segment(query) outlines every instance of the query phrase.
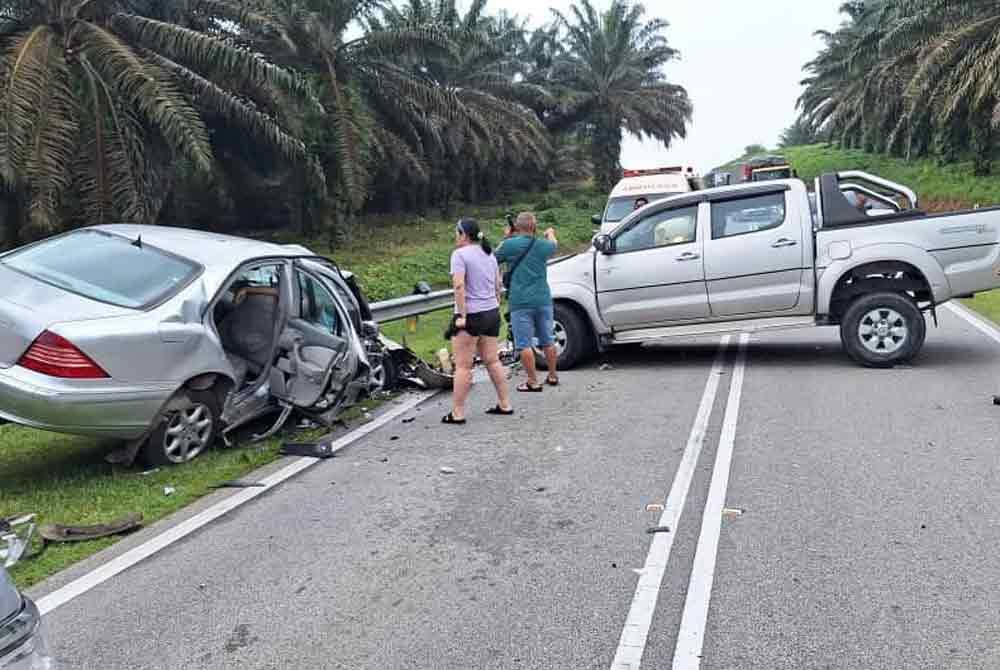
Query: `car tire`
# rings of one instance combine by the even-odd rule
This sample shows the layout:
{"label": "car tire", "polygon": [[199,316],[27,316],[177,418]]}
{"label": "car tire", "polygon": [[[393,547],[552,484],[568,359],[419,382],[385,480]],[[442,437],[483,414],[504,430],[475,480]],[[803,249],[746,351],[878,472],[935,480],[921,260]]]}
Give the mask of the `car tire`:
{"label": "car tire", "polygon": [[[592,355],[595,349],[592,332],[576,310],[564,304],[557,303],[554,308],[554,324],[557,335],[557,340],[563,341],[557,361],[558,370],[568,370],[583,362]],[[542,351],[535,349],[536,364],[540,370],[547,370],[548,366]]]}
{"label": "car tire", "polygon": [[150,466],[164,466],[181,464],[189,462],[209,449],[214,443],[219,433],[220,425],[220,401],[216,394],[210,391],[187,390],[182,392],[192,404],[186,409],[168,412],[155,428],[143,446],[142,451],[143,460]]}
{"label": "car tire", "polygon": [[913,299],[904,294],[884,292],[860,296],[851,304],[841,321],[840,334],[845,351],[854,361],[865,367],[888,368],[910,361],[920,353],[926,336],[926,320]]}
{"label": "car tire", "polygon": [[378,387],[375,392],[384,392],[394,390],[398,382],[398,367],[390,352],[384,351],[381,356],[381,360],[373,373],[378,381]]}

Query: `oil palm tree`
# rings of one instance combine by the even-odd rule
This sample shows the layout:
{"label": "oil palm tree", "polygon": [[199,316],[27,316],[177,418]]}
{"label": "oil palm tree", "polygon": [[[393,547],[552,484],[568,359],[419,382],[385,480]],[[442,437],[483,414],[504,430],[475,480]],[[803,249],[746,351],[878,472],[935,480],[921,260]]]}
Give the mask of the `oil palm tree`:
{"label": "oil palm tree", "polygon": [[556,11],[558,24],[564,33],[565,54],[559,57],[553,65],[553,78],[559,83],[560,106],[548,116],[546,122],[550,129],[558,131],[583,123],[590,131],[595,178],[599,186],[608,190],[618,174],[623,130],[639,137],[651,137],[669,146],[676,137],[684,137],[692,115],[692,105],[684,88],[668,82],[662,68],[678,56],[678,52],[669,46],[664,33],[668,23],[661,20],[646,20],[644,6],[623,0],[614,0],[607,11],[599,13],[589,0],[581,0],[571,8],[571,18]]}
{"label": "oil palm tree", "polygon": [[[266,24],[267,15],[250,11],[238,0],[174,0],[173,4],[147,0],[12,0],[0,9],[0,36],[3,52],[0,74],[0,179],[15,210],[16,237],[35,237],[60,229],[68,202],[81,204],[87,221],[95,223],[118,218],[148,223],[155,219],[156,175],[166,166],[181,161],[197,174],[212,175],[214,155],[206,114],[243,129],[254,141],[273,148],[293,162],[309,163],[306,147],[245,93],[244,87],[300,94],[304,89],[293,75],[237,44],[231,36],[249,24]],[[165,7],[214,28],[209,32],[163,20]]]}

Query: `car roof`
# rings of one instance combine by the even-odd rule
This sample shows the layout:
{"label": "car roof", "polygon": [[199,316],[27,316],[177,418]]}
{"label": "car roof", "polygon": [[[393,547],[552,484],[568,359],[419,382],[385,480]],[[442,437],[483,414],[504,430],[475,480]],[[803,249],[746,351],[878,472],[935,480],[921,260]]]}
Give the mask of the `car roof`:
{"label": "car roof", "polygon": [[250,259],[261,257],[297,257],[314,255],[310,250],[298,245],[285,245],[191,229],[162,226],[129,224],[110,224],[90,227],[84,230],[96,230],[133,239],[141,236],[142,240],[159,249],[194,261],[204,266],[227,266],[234,267]]}

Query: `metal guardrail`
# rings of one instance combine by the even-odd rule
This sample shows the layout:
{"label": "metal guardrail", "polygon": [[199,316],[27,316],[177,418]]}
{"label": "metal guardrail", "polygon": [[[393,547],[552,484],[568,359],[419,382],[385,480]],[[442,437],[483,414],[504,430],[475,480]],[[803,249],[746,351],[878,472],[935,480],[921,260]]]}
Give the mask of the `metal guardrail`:
{"label": "metal guardrail", "polygon": [[379,323],[387,323],[453,307],[454,303],[454,290],[448,289],[422,294],[411,295],[373,303],[370,304],[370,310],[375,321]]}

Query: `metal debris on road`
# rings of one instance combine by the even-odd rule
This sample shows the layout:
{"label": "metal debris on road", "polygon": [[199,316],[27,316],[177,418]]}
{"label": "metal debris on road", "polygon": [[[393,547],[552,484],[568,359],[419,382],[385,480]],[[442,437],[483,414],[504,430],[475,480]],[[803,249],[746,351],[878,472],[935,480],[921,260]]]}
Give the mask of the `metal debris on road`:
{"label": "metal debris on road", "polygon": [[449,475],[457,473],[455,469],[450,467],[441,467],[440,469],[440,473],[443,474]]}
{"label": "metal debris on road", "polygon": [[740,508],[724,508],[722,512],[722,516],[740,516],[744,514],[745,510]]}
{"label": "metal debris on road", "polygon": [[666,526],[657,526],[646,529],[646,534],[653,534],[671,532],[670,527]]}
{"label": "metal debris on road", "polygon": [[304,443],[286,442],[282,447],[280,451],[281,455],[310,457],[317,458],[332,458],[335,454],[332,448],[332,444],[328,442],[318,442]]}
{"label": "metal debris on road", "polygon": [[166,486],[163,490],[163,494],[166,496],[170,496],[176,493],[176,489],[174,487],[170,486]]}
{"label": "metal debris on road", "polygon": [[606,371],[613,370],[614,368],[612,364],[608,363],[602,363],[599,369],[602,371]]}
{"label": "metal debris on road", "polygon": [[153,469],[141,472],[139,476],[149,476],[153,474],[160,472],[160,468],[153,468]]}
{"label": "metal debris on road", "polygon": [[403,424],[407,424],[411,423],[415,421],[415,417],[410,417],[408,418],[404,418],[402,421]]}
{"label": "metal debris on road", "polygon": [[650,503],[646,505],[646,512],[663,512],[665,508],[664,504],[660,503]]}

